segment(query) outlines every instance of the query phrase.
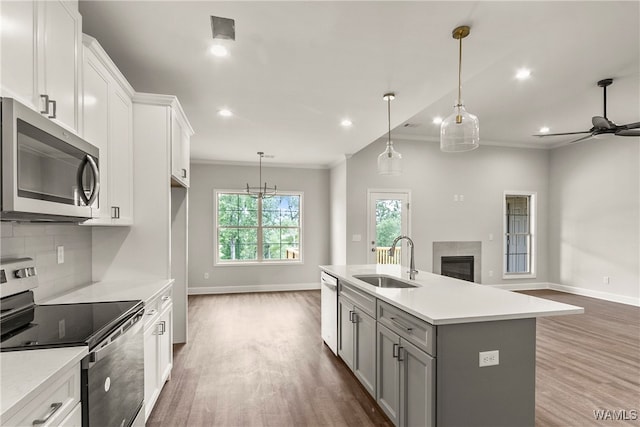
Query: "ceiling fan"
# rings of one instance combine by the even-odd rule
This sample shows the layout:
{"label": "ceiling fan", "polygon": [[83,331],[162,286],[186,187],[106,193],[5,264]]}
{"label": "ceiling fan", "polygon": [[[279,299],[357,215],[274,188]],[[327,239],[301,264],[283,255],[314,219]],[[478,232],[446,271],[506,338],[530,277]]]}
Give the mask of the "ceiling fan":
{"label": "ceiling fan", "polygon": [[603,88],[604,100],[604,112],[603,116],[596,116],[592,117],[592,121],[593,127],[587,131],[560,133],[548,134],[550,133],[533,135],[538,137],[555,136],[589,134],[569,142],[574,143],[586,140],[601,134],[613,134],[617,136],[631,136],[640,137],[640,122],[637,122],[624,125],[618,125],[608,119],[606,109],[607,105],[606,90],[607,86],[611,85],[613,81],[612,77],[597,82],[598,86]]}

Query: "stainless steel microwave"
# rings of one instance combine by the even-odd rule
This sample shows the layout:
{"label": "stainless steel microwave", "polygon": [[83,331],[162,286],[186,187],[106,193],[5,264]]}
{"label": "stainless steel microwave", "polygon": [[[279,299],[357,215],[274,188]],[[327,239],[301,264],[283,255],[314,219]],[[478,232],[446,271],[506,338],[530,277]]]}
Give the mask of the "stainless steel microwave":
{"label": "stainless steel microwave", "polygon": [[99,149],[35,111],[13,99],[4,97],[1,101],[1,136],[2,140],[1,157],[1,220],[75,222],[82,222],[98,215],[98,196],[100,188],[99,159]]}

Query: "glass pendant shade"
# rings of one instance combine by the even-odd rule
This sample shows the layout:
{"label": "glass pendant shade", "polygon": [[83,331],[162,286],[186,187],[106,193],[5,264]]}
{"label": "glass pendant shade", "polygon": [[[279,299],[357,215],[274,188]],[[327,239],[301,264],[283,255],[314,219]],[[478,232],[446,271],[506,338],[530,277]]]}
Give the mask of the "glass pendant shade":
{"label": "glass pendant shade", "polygon": [[388,137],[385,151],[378,156],[377,167],[378,165],[378,174],[382,175],[395,176],[401,175],[402,171],[402,155],[394,149],[391,138],[390,102],[395,98],[395,93],[390,92],[383,95],[383,100],[387,101],[388,119]]}
{"label": "glass pendant shade", "polygon": [[393,144],[390,140],[387,144],[385,151],[378,156],[378,174],[383,175],[390,175],[394,176],[401,175],[402,171],[402,155],[393,148]]}
{"label": "glass pendant shade", "polygon": [[442,121],[440,131],[440,147],[442,152],[460,152],[472,150],[478,148],[479,144],[479,122],[476,116],[467,112],[462,104],[455,106],[452,114]]}
{"label": "glass pendant shade", "polygon": [[452,33],[453,38],[459,41],[458,85],[458,98],[452,114],[442,121],[440,129],[440,147],[442,152],[460,152],[469,151],[478,148],[479,144],[479,120],[475,115],[468,113],[464,107],[462,100],[462,40],[470,34],[470,26],[461,26],[454,29]]}

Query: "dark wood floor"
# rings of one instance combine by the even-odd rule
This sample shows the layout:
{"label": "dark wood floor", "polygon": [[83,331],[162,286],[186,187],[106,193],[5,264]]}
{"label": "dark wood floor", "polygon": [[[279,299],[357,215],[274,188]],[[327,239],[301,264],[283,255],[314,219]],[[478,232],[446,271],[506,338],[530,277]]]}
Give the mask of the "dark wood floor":
{"label": "dark wood floor", "polygon": [[[320,338],[320,291],[290,292],[189,297],[189,344],[175,347],[172,380],[167,383],[146,426],[390,426],[389,422],[344,364],[329,351]],[[620,421],[595,421],[593,410],[626,410],[630,419],[634,410],[640,411],[640,308],[550,291],[529,291],[528,294],[586,307],[586,314],[538,319],[536,422],[537,427],[556,426],[623,425]],[[628,425],[638,426],[640,421],[627,421]]]}

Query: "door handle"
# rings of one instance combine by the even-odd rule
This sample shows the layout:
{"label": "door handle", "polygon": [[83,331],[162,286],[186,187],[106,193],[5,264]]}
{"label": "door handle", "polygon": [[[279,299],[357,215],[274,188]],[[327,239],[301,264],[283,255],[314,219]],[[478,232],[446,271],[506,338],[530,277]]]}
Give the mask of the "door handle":
{"label": "door handle", "polygon": [[44,114],[49,115],[49,96],[45,94],[41,94],[40,96],[44,101],[44,107],[45,109],[40,111],[41,114]]}
{"label": "door handle", "polygon": [[[48,117],[49,118],[53,119],[57,118],[57,102],[54,100],[50,100],[49,103],[51,103],[53,107],[52,112]],[[47,111],[49,110],[47,106]]]}
{"label": "door handle", "polygon": [[399,345],[396,343],[394,343],[393,346],[392,355],[394,358],[398,358],[398,351]]}
{"label": "door handle", "polygon": [[353,311],[349,311],[349,318],[350,322],[354,323],[353,322]]}
{"label": "door handle", "polygon": [[398,361],[403,361],[406,360],[401,358],[402,352],[404,348],[401,346],[398,347],[398,352],[397,357]]}
{"label": "door handle", "polygon": [[376,252],[376,248],[371,248],[371,252]]}
{"label": "door handle", "polygon": [[182,173],[182,178],[186,178],[187,177],[187,173],[186,169],[182,168],[184,169],[181,169]]}
{"label": "door handle", "polygon": [[[77,182],[79,190],[79,194],[81,198],[84,202],[86,206],[91,206],[98,196],[100,187],[100,180],[99,171],[97,165],[91,155],[86,155],[82,161],[79,167],[77,175]],[[87,164],[90,166],[93,178],[94,184],[91,192],[88,198],[84,192],[83,181],[83,173],[85,169]]]}

